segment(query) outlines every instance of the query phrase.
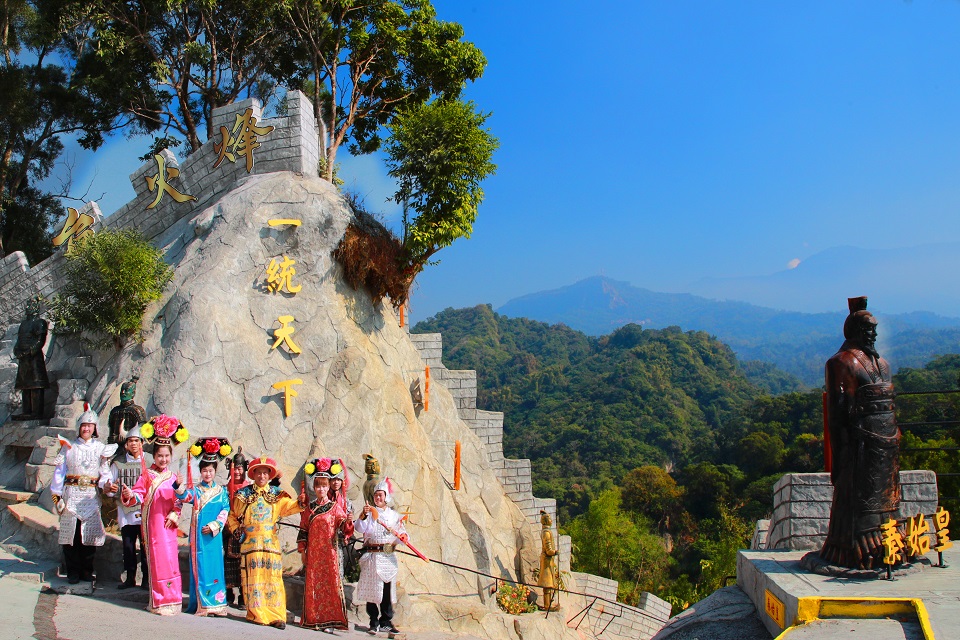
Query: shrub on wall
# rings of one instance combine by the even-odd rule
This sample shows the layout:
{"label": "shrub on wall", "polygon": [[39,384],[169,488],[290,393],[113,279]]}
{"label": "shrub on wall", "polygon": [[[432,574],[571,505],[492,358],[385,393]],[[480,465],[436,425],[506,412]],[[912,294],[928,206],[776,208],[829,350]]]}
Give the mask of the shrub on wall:
{"label": "shrub on wall", "polygon": [[129,338],[140,340],[142,316],[147,306],[161,297],[162,291],[173,275],[173,268],[163,262],[162,252],[151,244],[138,232],[130,230],[115,231],[103,230],[77,244],[66,256],[63,274],[65,284],[50,302],[50,314],[55,323],[54,332],[64,334],[81,334],[88,341],[103,347],[112,342],[118,348]]}

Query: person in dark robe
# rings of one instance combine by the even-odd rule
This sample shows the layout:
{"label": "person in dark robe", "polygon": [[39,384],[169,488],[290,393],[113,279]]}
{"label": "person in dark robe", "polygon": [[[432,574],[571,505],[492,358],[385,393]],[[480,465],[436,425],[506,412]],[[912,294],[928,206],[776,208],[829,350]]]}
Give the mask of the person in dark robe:
{"label": "person in dark robe", "polygon": [[18,362],[18,368],[15,383],[15,389],[21,392],[22,401],[20,414],[13,416],[14,420],[28,420],[42,417],[44,405],[44,392],[50,385],[45,365],[43,349],[48,333],[48,322],[40,317],[40,299],[35,299],[28,303],[25,312],[25,316],[19,327],[17,340],[14,347],[14,355]]}
{"label": "person in dark robe", "polygon": [[894,392],[889,364],[876,352],[877,321],[867,309],[867,297],[849,298],[849,314],[844,324],[845,341],[838,352],[827,361],[825,369],[826,395],[826,419],[833,459],[831,473],[834,490],[828,534],[820,553],[821,558],[833,565],[858,569],[875,569],[882,566],[883,548],[879,526],[891,518],[896,519],[901,495],[899,476],[899,457],[900,435],[894,416]]}

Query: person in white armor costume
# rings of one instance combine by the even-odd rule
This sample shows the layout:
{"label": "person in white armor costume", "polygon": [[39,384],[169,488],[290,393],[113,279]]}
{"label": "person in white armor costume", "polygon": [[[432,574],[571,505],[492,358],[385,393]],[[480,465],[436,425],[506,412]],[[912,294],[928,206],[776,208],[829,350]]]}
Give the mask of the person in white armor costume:
{"label": "person in white armor costume", "polygon": [[394,612],[393,605],[396,601],[396,582],[399,564],[393,549],[398,541],[407,542],[407,537],[400,514],[388,506],[392,499],[389,479],[384,479],[375,486],[373,495],[374,505],[365,505],[360,516],[355,522],[355,533],[362,535],[364,552],[360,560],[360,575],[353,599],[354,605],[366,604],[366,612],[370,618],[370,632],[384,631],[390,633],[398,632],[392,621]]}
{"label": "person in white armor costume", "polygon": [[[148,568],[142,531],[141,506],[138,502],[129,506],[122,504],[121,500],[117,499],[118,507],[117,516],[123,547],[123,564],[126,575],[125,580],[118,585],[118,589],[126,589],[136,586],[137,558],[137,546],[139,542],[142,578],[140,588],[145,589],[149,588]],[[110,480],[104,487],[106,496],[114,498],[120,494],[123,486],[134,487],[144,467],[149,468],[152,464],[152,458],[143,449],[143,439],[139,426],[129,431],[123,441],[125,450],[123,454],[116,457],[110,467]]]}
{"label": "person in white armor costume", "polygon": [[63,547],[64,559],[69,582],[76,585],[80,580],[93,581],[93,563],[96,547],[104,545],[106,535],[101,516],[101,501],[99,492],[110,480],[109,461],[117,449],[117,444],[106,445],[99,441],[97,431],[99,420],[97,413],[87,408],[78,419],[78,436],[72,444],[62,439],[61,450],[56,459],[56,466],[50,487],[56,511],[60,516],[59,537],[58,541]]}

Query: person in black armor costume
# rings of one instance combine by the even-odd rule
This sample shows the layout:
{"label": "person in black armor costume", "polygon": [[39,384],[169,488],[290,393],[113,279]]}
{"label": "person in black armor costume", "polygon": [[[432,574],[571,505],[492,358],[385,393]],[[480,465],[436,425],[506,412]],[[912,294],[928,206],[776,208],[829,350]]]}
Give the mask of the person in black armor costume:
{"label": "person in black armor costume", "polygon": [[827,361],[825,369],[826,395],[826,416],[833,459],[831,473],[834,492],[827,537],[819,556],[831,565],[856,569],[876,569],[882,566],[883,547],[879,528],[882,523],[896,517],[902,493],[899,478],[899,457],[900,435],[894,416],[894,392],[889,364],[876,352],[877,321],[867,309],[867,297],[849,298],[849,314],[844,324],[845,341],[838,352]]}
{"label": "person in black armor costume", "polygon": [[[238,593],[236,605],[240,610],[245,608],[242,584],[240,541],[237,535],[238,531],[233,534],[223,533],[224,549],[224,561],[227,601],[229,605],[234,605],[234,587]],[[231,504],[236,491],[250,483],[247,476],[248,461],[242,452],[242,447],[238,446],[236,454],[227,463],[227,470],[229,474],[228,491]]]}

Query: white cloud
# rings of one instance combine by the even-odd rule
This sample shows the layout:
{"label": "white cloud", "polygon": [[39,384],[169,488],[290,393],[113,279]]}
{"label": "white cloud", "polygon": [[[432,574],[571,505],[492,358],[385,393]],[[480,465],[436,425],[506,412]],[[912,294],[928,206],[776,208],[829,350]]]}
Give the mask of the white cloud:
{"label": "white cloud", "polygon": [[787,268],[792,270],[796,268],[801,262],[802,261],[798,258],[794,258],[787,263]]}

